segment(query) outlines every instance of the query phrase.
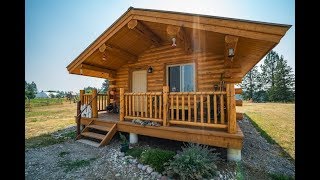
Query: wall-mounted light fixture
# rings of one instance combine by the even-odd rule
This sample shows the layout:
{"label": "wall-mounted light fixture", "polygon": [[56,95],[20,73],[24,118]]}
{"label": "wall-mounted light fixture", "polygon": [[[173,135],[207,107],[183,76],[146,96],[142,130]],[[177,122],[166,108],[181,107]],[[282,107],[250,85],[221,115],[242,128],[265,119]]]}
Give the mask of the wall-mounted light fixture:
{"label": "wall-mounted light fixture", "polygon": [[153,71],[153,69],[150,65],[147,71],[148,73],[152,73]]}
{"label": "wall-mounted light fixture", "polygon": [[228,51],[228,57],[230,58],[234,57],[234,49],[233,48],[229,48]]}
{"label": "wall-mounted light fixture", "polygon": [[173,37],[172,40],[172,47],[176,47],[177,46],[176,43],[176,38]]}

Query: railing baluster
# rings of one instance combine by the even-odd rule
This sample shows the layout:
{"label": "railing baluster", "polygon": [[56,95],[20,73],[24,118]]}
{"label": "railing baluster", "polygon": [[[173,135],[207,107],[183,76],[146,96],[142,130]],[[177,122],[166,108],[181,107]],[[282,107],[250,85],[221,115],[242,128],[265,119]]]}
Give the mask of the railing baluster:
{"label": "railing baluster", "polygon": [[162,116],[162,96],[159,96],[159,117],[161,120]]}
{"label": "railing baluster", "polygon": [[143,110],[144,105],[143,107],[144,103],[144,97],[142,94],[140,97],[140,103],[141,101],[140,105],[141,104],[140,108],[141,108],[140,112],[141,110],[141,115],[139,116],[144,117],[143,113],[144,115],[144,108]]}
{"label": "railing baluster", "polygon": [[132,114],[131,109],[132,105],[131,101],[132,97],[131,95],[127,96],[129,97],[129,116],[133,115]]}
{"label": "railing baluster", "polygon": [[190,100],[190,96],[188,93],[188,120],[190,123],[191,119],[191,107]]}
{"label": "railing baluster", "polygon": [[152,111],[152,97],[150,93],[149,98],[150,102],[149,100],[150,109],[150,113],[149,117],[152,118],[153,117],[152,114],[153,114]]}
{"label": "railing baluster", "polygon": [[184,106],[185,108],[184,103],[185,103],[184,100],[184,95],[182,95],[182,103],[181,101],[182,105],[182,121],[185,121],[185,111]]}
{"label": "railing baluster", "polygon": [[210,95],[207,95],[207,123],[211,123],[211,119],[210,116],[211,118],[210,113],[210,109],[211,111],[210,104]]}
{"label": "railing baluster", "polygon": [[203,100],[203,96],[201,93],[200,100],[200,110],[201,108],[200,113],[201,119],[201,123],[204,123],[204,113]]}
{"label": "railing baluster", "polygon": [[171,100],[171,106],[170,104],[171,113],[171,118],[169,119],[173,120],[174,118],[174,108],[173,99],[173,95],[170,96]]}
{"label": "railing baluster", "polygon": [[135,110],[135,100],[136,96],[134,95],[132,95],[132,104],[133,102],[132,108],[132,112],[133,110],[132,115],[135,116],[136,115]]}
{"label": "railing baluster", "polygon": [[176,120],[179,120],[179,95],[176,95]]}
{"label": "railing baluster", "polygon": [[197,100],[196,102],[197,98],[195,94],[194,97],[194,122],[197,122]]}
{"label": "railing baluster", "polygon": [[157,112],[157,95],[153,96],[155,97],[155,102],[154,100],[155,108],[155,118],[157,118],[158,117]]}
{"label": "railing baluster", "polygon": [[125,108],[126,112],[125,110],[125,116],[128,116],[128,97],[129,96],[125,95]]}
{"label": "railing baluster", "polygon": [[224,98],[222,93],[220,96],[220,108],[221,120],[221,124],[225,124],[224,115]]}
{"label": "railing baluster", "polygon": [[214,124],[217,124],[217,102],[216,97],[217,95],[212,96],[214,97],[213,103],[214,111]]}

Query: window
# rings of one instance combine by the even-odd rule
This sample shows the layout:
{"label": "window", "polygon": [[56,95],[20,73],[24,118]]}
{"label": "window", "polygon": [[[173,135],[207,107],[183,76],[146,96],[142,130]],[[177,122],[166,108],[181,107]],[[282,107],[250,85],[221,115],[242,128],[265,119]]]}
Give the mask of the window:
{"label": "window", "polygon": [[182,65],[176,65],[168,66],[168,82],[170,89],[171,92],[190,92],[195,90],[194,71],[194,64],[186,64]]}

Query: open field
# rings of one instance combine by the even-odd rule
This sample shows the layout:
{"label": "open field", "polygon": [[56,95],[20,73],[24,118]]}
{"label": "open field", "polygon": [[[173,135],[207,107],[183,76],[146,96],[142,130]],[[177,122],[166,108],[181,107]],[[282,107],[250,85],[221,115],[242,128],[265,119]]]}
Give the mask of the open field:
{"label": "open field", "polygon": [[30,113],[26,108],[25,115],[25,139],[28,139],[32,137],[38,136],[42,134],[51,133],[64,128],[70,125],[74,125],[75,121],[74,117],[76,114],[76,103],[63,101],[62,104],[50,105],[44,106],[32,107]]}
{"label": "open field", "polygon": [[247,116],[256,123],[257,126],[263,130],[262,134],[265,132],[271,139],[266,138],[269,141],[274,141],[278,144],[295,160],[295,104],[277,103],[254,103],[244,102],[242,107],[237,107],[237,112],[241,112],[246,113]]}

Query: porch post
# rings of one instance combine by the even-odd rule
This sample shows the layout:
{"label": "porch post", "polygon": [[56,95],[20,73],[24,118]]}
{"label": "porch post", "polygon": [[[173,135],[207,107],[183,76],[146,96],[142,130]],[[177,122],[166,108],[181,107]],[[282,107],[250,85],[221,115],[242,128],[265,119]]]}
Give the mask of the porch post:
{"label": "porch post", "polygon": [[123,121],[124,119],[124,88],[120,88],[120,119],[118,120]]}
{"label": "porch post", "polygon": [[85,104],[84,103],[84,96],[83,96],[85,92],[84,90],[80,90],[80,96],[79,94],[80,97],[81,105]]}
{"label": "porch post", "polygon": [[81,108],[80,110],[81,106],[81,101],[77,101],[77,112],[76,117],[77,131],[77,137],[79,135],[81,131],[80,130],[80,124],[81,114],[80,116]]}
{"label": "porch post", "polygon": [[94,88],[92,91],[92,99],[93,97],[92,104],[92,116],[93,118],[97,118],[98,116],[97,101],[97,89]]}
{"label": "porch post", "polygon": [[167,126],[167,120],[168,106],[167,107],[168,102],[168,98],[169,86],[163,86],[163,126]]}
{"label": "porch post", "polygon": [[226,85],[227,97],[227,102],[228,120],[228,133],[236,133],[237,131],[236,116],[236,112],[235,95],[235,91],[234,84],[232,83]]}

